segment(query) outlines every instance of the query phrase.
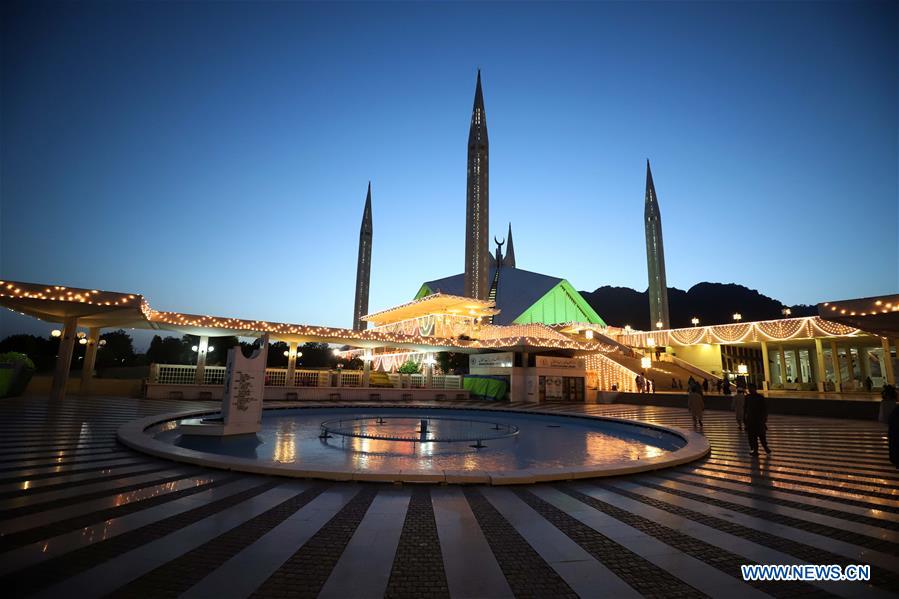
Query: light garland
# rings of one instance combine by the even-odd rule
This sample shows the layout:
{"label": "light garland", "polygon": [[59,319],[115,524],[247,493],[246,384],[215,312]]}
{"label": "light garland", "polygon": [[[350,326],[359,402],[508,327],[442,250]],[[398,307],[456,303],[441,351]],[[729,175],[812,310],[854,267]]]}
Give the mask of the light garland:
{"label": "light garland", "polygon": [[[436,306],[449,301],[452,306],[457,304],[478,314],[430,313],[361,331],[340,328],[187,314],[153,310],[143,295],[0,280],[0,300],[29,300],[93,305],[104,311],[109,308],[134,308],[149,328],[176,328],[214,329],[251,336],[266,333],[283,340],[302,338],[352,345],[356,342],[368,347],[391,347],[414,346],[439,349],[472,351],[518,347],[567,350],[583,354],[609,353],[620,350],[618,346],[599,339],[577,339],[578,331],[593,330],[610,337],[606,340],[633,347],[663,346],[676,345],[687,346],[702,343],[737,343],[823,337],[849,337],[864,334],[860,329],[815,316],[645,332],[573,322],[549,326],[539,323],[505,325],[488,325],[475,322],[480,314],[496,312],[492,302],[437,293],[372,315],[383,316],[411,306],[426,306],[429,300]],[[880,312],[899,311],[899,302],[888,298],[875,305]],[[560,331],[571,331],[570,336]]]}
{"label": "light garland", "polygon": [[706,343],[739,343],[825,337],[850,337],[865,334],[860,329],[815,316],[732,324],[714,325],[648,332],[616,333],[610,329],[610,336],[620,343],[634,347],[648,347],[653,341],[656,346],[676,345],[688,346]]}

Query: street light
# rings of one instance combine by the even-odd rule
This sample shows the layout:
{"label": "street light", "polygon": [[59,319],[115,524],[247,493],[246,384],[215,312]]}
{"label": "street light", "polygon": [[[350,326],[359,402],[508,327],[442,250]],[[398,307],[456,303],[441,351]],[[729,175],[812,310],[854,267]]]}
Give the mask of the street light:
{"label": "street light", "polygon": [[646,370],[651,368],[651,358],[648,356],[643,356],[641,359],[642,375],[642,379],[641,384],[640,393],[643,393],[647,386],[646,377]]}
{"label": "street light", "polygon": [[783,316],[788,317],[791,315],[791,309],[788,307],[784,307],[781,311]]}
{"label": "street light", "polygon": [[733,319],[736,321],[740,321],[742,319],[742,315],[739,313],[734,313],[733,315]]}
{"label": "street light", "polygon": [[690,320],[693,325],[694,326],[698,326],[700,321],[698,317],[694,317]]}
{"label": "street light", "polygon": [[661,321],[657,321],[656,324],[656,328],[661,329],[663,326],[663,322]]}
{"label": "street light", "polygon": [[59,337],[62,335],[62,331],[58,329],[55,329],[51,331],[51,336],[54,337]]}

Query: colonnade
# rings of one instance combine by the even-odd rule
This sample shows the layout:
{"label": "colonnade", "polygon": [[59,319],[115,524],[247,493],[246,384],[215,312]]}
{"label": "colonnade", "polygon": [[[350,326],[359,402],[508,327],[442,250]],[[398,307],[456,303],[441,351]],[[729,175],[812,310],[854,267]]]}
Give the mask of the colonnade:
{"label": "colonnade", "polygon": [[[815,384],[818,391],[826,391],[825,383],[832,383],[834,391],[860,389],[867,378],[882,379],[882,383],[896,384],[892,355],[892,349],[899,346],[899,341],[882,336],[880,348],[867,345],[838,343],[836,339],[823,340],[815,337],[811,346],[786,346],[779,344],[775,346],[765,341],[761,341],[762,357],[766,386],[791,384]],[[872,355],[878,360],[879,373],[872,373],[871,362]]]}

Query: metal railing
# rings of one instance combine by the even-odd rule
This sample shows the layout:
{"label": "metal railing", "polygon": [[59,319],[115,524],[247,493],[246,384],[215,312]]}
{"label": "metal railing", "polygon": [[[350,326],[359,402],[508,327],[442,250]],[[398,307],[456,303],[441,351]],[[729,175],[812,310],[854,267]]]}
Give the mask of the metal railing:
{"label": "metal railing", "polygon": [[[295,370],[291,386],[287,384],[287,370],[282,368],[265,368],[265,385],[271,387],[343,387],[358,388],[363,386],[364,373],[360,370]],[[196,385],[196,365],[152,364],[150,370],[149,382],[154,384],[177,385]],[[387,375],[394,388],[424,389],[428,387],[426,374],[401,374],[396,373]],[[436,375],[432,376],[430,388],[439,389],[456,390],[462,388],[462,377],[458,375]],[[226,368],[222,366],[204,366],[204,385],[223,385]]]}

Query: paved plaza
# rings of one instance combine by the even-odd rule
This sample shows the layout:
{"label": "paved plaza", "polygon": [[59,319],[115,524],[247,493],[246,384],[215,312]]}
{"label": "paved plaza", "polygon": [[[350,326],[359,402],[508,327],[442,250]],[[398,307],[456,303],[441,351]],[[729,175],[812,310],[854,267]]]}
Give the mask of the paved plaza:
{"label": "paved plaza", "polygon": [[[885,430],[876,422],[770,416],[771,456],[752,459],[730,413],[707,411],[704,431],[712,446],[711,456],[683,467],[626,477],[513,487],[396,485],[273,478],[188,466],[142,455],[117,444],[115,434],[121,423],[155,413],[209,407],[211,403],[72,397],[60,403],[40,398],[4,400],[0,405],[0,573],[3,588],[17,596],[70,597],[511,597],[890,596],[899,593],[899,473],[887,460]],[[872,583],[742,582],[740,564],[871,564]],[[687,410],[627,405],[555,404],[515,408],[624,417],[684,428],[689,427]]]}

